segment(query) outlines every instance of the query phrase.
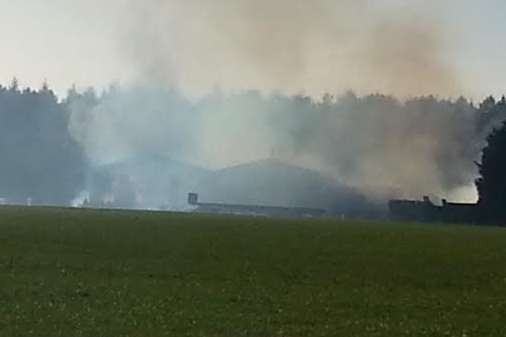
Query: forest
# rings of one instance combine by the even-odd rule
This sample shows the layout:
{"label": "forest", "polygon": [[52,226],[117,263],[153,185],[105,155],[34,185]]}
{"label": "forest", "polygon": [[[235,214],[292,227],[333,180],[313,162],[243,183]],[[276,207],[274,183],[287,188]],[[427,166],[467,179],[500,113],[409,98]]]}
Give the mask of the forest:
{"label": "forest", "polygon": [[[20,87],[14,78],[9,85],[0,86],[0,156],[3,160],[0,166],[0,197],[8,203],[27,203],[50,205],[69,205],[84,192],[89,200],[91,191],[100,189],[102,196],[120,182],[125,193],[130,193],[128,173],[116,178],[113,172],[102,169],[120,161],[138,157],[147,158],[161,157],[206,168],[224,167],[254,159],[273,157],[315,169],[362,193],[366,198],[384,200],[394,197],[412,198],[427,194],[445,196],[460,187],[474,185],[476,178],[480,194],[487,189],[482,176],[487,173],[481,157],[489,136],[506,118],[506,98],[496,99],[491,96],[478,103],[463,98],[451,99],[428,96],[403,99],[377,94],[359,96],[351,92],[338,95],[326,94],[318,98],[300,95],[251,91],[228,93],[217,91],[198,99],[190,100],[176,90],[144,86],[123,87],[114,84],[101,92],[92,88],[79,91],[73,86],[64,97],[57,96],[46,82],[38,89]],[[506,152],[505,145],[498,145],[494,151]],[[134,206],[135,200],[130,200],[126,207]]]}

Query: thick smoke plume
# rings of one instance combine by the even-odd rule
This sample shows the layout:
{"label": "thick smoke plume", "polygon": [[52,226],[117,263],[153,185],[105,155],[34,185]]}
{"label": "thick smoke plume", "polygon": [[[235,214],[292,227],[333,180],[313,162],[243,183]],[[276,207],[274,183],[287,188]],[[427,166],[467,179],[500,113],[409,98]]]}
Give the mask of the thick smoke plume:
{"label": "thick smoke plume", "polygon": [[191,96],[204,94],[217,87],[227,91],[255,89],[265,91],[279,90],[291,93],[304,92],[314,96],[329,91],[352,89],[360,93],[379,92],[403,97],[424,94],[457,95],[461,85],[452,63],[453,52],[452,43],[454,36],[445,30],[434,13],[434,3],[413,1],[403,6],[388,5],[388,1],[348,0],[326,0],[304,1],[280,0],[150,0],[130,3],[122,46],[141,78],[178,87]]}
{"label": "thick smoke plume", "polygon": [[[478,159],[484,136],[479,130],[478,110],[464,99],[453,101],[427,97],[415,98],[403,102],[389,96],[377,95],[358,97],[350,93],[335,98],[329,95],[318,101],[306,96],[266,95],[253,91],[229,95],[214,93],[192,103],[173,90],[118,89],[106,94],[88,107],[80,100],[76,100],[70,122],[71,132],[82,145],[87,155],[96,166],[107,165],[139,158],[146,163],[155,158],[165,157],[178,162],[195,164],[207,168],[215,169],[267,158],[275,158],[290,163],[315,169],[371,196],[382,197],[419,197],[425,194],[433,194],[451,198],[468,199],[473,197],[454,194],[460,189],[472,185],[476,172],[474,160]],[[142,176],[142,171],[137,164],[134,175]],[[150,174],[163,175],[164,171],[153,170]],[[188,182],[179,182],[178,185],[190,186]]]}
{"label": "thick smoke plume", "polygon": [[[268,1],[264,0],[149,0],[141,2],[130,2],[122,31],[121,47],[138,76],[139,87],[111,90],[93,103],[80,101],[74,105],[70,128],[95,166],[147,155],[164,156],[181,162],[197,164],[209,168],[218,168],[270,157],[316,169],[370,195],[417,197],[426,194],[454,197],[456,192],[472,184],[476,171],[473,161],[478,157],[483,138],[476,130],[477,110],[465,100],[446,100],[423,95],[453,96],[464,90],[451,63],[453,52],[452,37],[439,22],[436,15],[414,15],[435,5],[425,2],[421,5],[388,6],[365,0]],[[349,88],[362,95],[377,92],[394,95],[400,99],[382,95],[360,96],[345,93]],[[336,98],[330,95],[321,96],[324,92],[339,93]],[[457,195],[459,199],[470,197]]]}

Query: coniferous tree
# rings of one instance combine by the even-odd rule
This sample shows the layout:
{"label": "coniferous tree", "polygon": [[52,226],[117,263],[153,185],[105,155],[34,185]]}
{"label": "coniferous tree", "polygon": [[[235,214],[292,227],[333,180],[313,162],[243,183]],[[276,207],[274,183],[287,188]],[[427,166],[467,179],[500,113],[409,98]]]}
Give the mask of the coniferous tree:
{"label": "coniferous tree", "polygon": [[491,221],[502,221],[506,219],[506,123],[503,123],[502,127],[494,129],[487,139],[487,145],[484,149],[482,154],[481,163],[478,164],[480,176],[476,181],[476,185],[479,193],[479,202],[484,220]]}

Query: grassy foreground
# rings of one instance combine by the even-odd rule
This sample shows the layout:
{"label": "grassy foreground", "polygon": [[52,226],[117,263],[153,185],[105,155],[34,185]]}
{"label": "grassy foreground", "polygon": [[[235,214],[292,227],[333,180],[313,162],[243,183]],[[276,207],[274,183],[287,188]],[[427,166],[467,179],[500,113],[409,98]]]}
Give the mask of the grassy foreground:
{"label": "grassy foreground", "polygon": [[335,220],[288,220],[160,213],[29,208],[0,208],[0,336],[74,337],[169,336],[290,336],[506,336],[506,230],[496,228],[343,222]]}

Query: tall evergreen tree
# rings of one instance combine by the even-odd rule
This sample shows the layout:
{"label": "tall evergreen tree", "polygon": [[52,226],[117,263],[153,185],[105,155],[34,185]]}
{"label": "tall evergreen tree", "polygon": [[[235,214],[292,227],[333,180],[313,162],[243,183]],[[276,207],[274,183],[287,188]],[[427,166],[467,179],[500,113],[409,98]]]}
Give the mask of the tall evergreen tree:
{"label": "tall evergreen tree", "polygon": [[493,221],[502,221],[506,219],[506,123],[503,123],[502,127],[494,129],[487,139],[487,145],[484,149],[482,154],[481,163],[478,164],[480,176],[476,181],[476,185],[479,193],[479,202],[484,220]]}

